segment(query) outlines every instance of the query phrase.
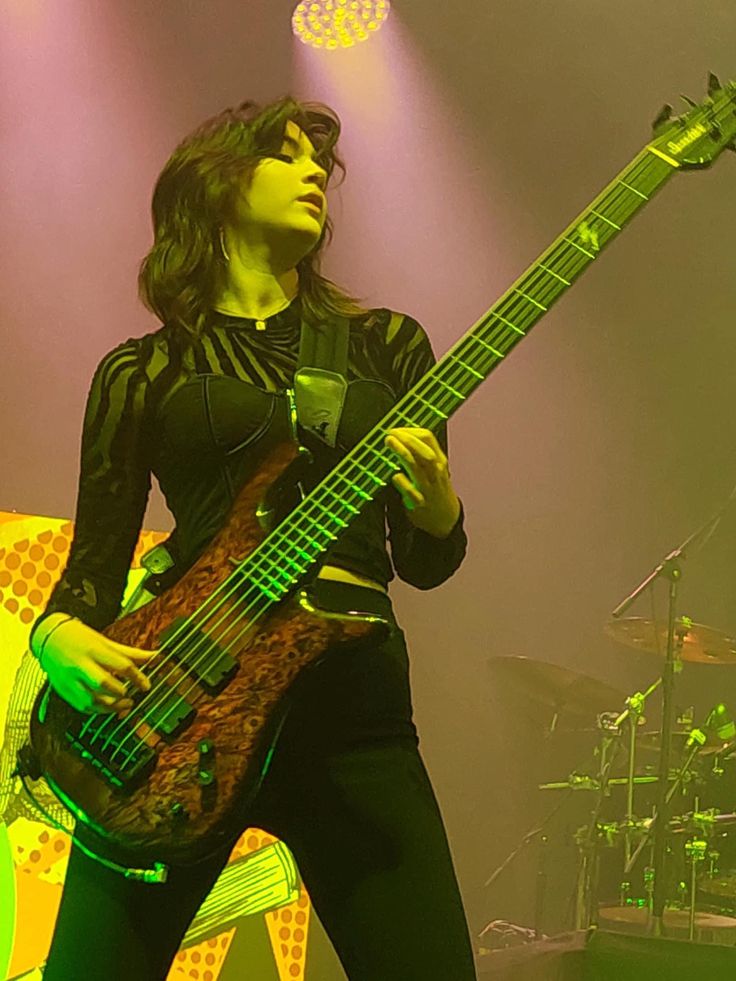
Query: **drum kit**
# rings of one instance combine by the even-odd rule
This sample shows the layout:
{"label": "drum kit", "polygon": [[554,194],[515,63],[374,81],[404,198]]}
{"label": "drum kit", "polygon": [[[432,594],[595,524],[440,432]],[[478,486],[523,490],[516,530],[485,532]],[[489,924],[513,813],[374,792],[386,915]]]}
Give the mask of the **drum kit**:
{"label": "drum kit", "polygon": [[[729,785],[729,768],[736,764],[736,726],[725,703],[715,705],[698,727],[692,713],[674,713],[675,679],[684,664],[736,667],[736,638],[677,614],[684,559],[711,540],[725,513],[736,501],[736,485],[716,512],[655,566],[646,577],[613,610],[604,628],[613,641],[659,659],[661,674],[647,690],[629,695],[569,669],[520,657],[498,657],[489,661],[496,683],[521,693],[526,704],[552,712],[548,735],[555,733],[561,718],[578,720],[577,733],[585,731],[579,723],[596,719],[594,756],[583,772],[573,771],[566,780],[541,783],[540,791],[586,791],[594,802],[588,820],[572,833],[578,858],[572,917],[564,926],[584,930],[594,926],[736,945],[736,798],[722,798]],[[484,883],[489,888],[522,850],[534,840],[540,843],[533,936],[541,937],[547,881],[548,831],[565,798],[530,832]],[[639,597],[660,581],[668,585],[667,619],[646,619],[624,615]],[[657,731],[645,731],[654,693],[662,714]],[[486,943],[494,930],[493,921],[478,937]],[[656,766],[639,762],[654,754]]]}
{"label": "drum kit", "polygon": [[[655,732],[648,728],[647,716],[654,713],[666,679],[660,676],[646,691],[625,695],[614,687],[567,668],[523,657],[495,657],[489,662],[495,681],[507,691],[515,689],[537,714],[546,711],[551,720],[547,732],[590,733],[594,718],[595,743],[590,764],[563,779],[538,784],[541,792],[585,791],[593,807],[588,822],[569,832],[579,859],[568,927],[584,930],[597,925],[612,930],[655,934],[736,945],[736,793],[728,797],[728,781],[721,778],[736,766],[736,723],[723,703],[716,704],[698,726],[690,712],[671,719],[669,732],[663,732],[667,714]],[[672,621],[672,662],[676,673],[683,663],[736,666],[736,638],[682,616]],[[626,647],[662,657],[668,640],[668,624],[640,618],[615,616],[605,625],[608,635]],[[560,804],[523,841],[485,883],[489,886],[531,840],[547,843],[547,822],[560,808]],[[547,875],[543,868],[537,872],[536,937],[542,936]],[[659,878],[662,914],[655,919],[655,879]],[[651,763],[668,750],[667,770]],[[659,865],[655,854],[658,835],[663,844]]]}

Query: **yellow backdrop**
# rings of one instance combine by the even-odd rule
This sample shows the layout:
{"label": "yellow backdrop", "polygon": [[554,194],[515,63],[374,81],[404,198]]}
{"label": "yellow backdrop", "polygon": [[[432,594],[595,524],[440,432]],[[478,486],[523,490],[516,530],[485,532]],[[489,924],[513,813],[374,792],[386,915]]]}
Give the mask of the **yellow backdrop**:
{"label": "yellow backdrop", "polygon": [[[30,803],[18,778],[13,776],[15,754],[24,737],[30,707],[43,677],[26,648],[30,625],[43,608],[65,563],[73,532],[72,521],[0,511],[0,636],[3,650],[0,671],[0,979],[41,977],[63,884],[70,843],[69,833],[54,828]],[[311,907],[305,888],[299,884],[293,860],[284,845],[259,829],[249,829],[242,835],[221,878],[209,898],[209,910],[203,907],[189,932],[169,974],[170,981],[218,981],[242,915],[264,916],[278,981],[304,981]],[[140,557],[167,535],[143,530],[136,546],[125,599],[143,575]],[[52,815],[71,828],[66,812],[62,812],[41,782],[34,788]],[[249,888],[254,880],[262,897],[264,876],[270,886],[266,903]]]}

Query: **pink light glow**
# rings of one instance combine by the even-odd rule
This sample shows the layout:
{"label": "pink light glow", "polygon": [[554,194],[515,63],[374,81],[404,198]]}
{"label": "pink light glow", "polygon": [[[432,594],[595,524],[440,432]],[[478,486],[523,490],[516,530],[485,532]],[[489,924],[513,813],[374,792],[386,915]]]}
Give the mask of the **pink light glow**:
{"label": "pink light glow", "polygon": [[[341,145],[349,168],[345,189],[330,192],[330,208],[336,224],[336,242],[353,238],[352,229],[360,229],[361,265],[358,274],[347,250],[336,247],[329,259],[335,274],[359,291],[381,282],[375,302],[409,304],[417,317],[426,317],[438,349],[444,349],[492,302],[494,282],[502,283],[505,269],[511,269],[504,246],[503,192],[495,193],[491,160],[483,160],[472,137],[473,124],[441,89],[394,7],[390,21],[370,43],[347,51],[317,52],[294,41],[293,89],[301,96],[325,101],[336,109],[343,123]],[[426,290],[428,279],[446,284],[445,289]],[[387,251],[397,259],[386,266],[383,259]]]}

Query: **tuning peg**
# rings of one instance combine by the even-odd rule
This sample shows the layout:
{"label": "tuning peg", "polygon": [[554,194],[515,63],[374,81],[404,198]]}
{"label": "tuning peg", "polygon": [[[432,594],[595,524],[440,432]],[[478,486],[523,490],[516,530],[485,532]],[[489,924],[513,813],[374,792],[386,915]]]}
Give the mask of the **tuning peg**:
{"label": "tuning peg", "polygon": [[710,71],[708,81],[708,94],[712,96],[717,92],[721,90],[722,86],[720,81],[717,75]]}
{"label": "tuning peg", "polygon": [[655,131],[661,126],[669,121],[672,115],[673,108],[670,104],[665,104],[660,111],[653,123],[653,127]]}

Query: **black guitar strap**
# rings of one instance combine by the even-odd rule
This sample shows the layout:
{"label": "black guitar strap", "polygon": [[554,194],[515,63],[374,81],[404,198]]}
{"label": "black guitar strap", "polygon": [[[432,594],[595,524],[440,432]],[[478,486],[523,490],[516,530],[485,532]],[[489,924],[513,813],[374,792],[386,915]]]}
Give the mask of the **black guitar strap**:
{"label": "black guitar strap", "polygon": [[348,386],[347,377],[348,361],[349,321],[348,317],[336,317],[332,323],[315,326],[302,319],[299,352],[294,382],[294,389],[297,417],[300,425],[332,447],[336,445],[338,431]]}

